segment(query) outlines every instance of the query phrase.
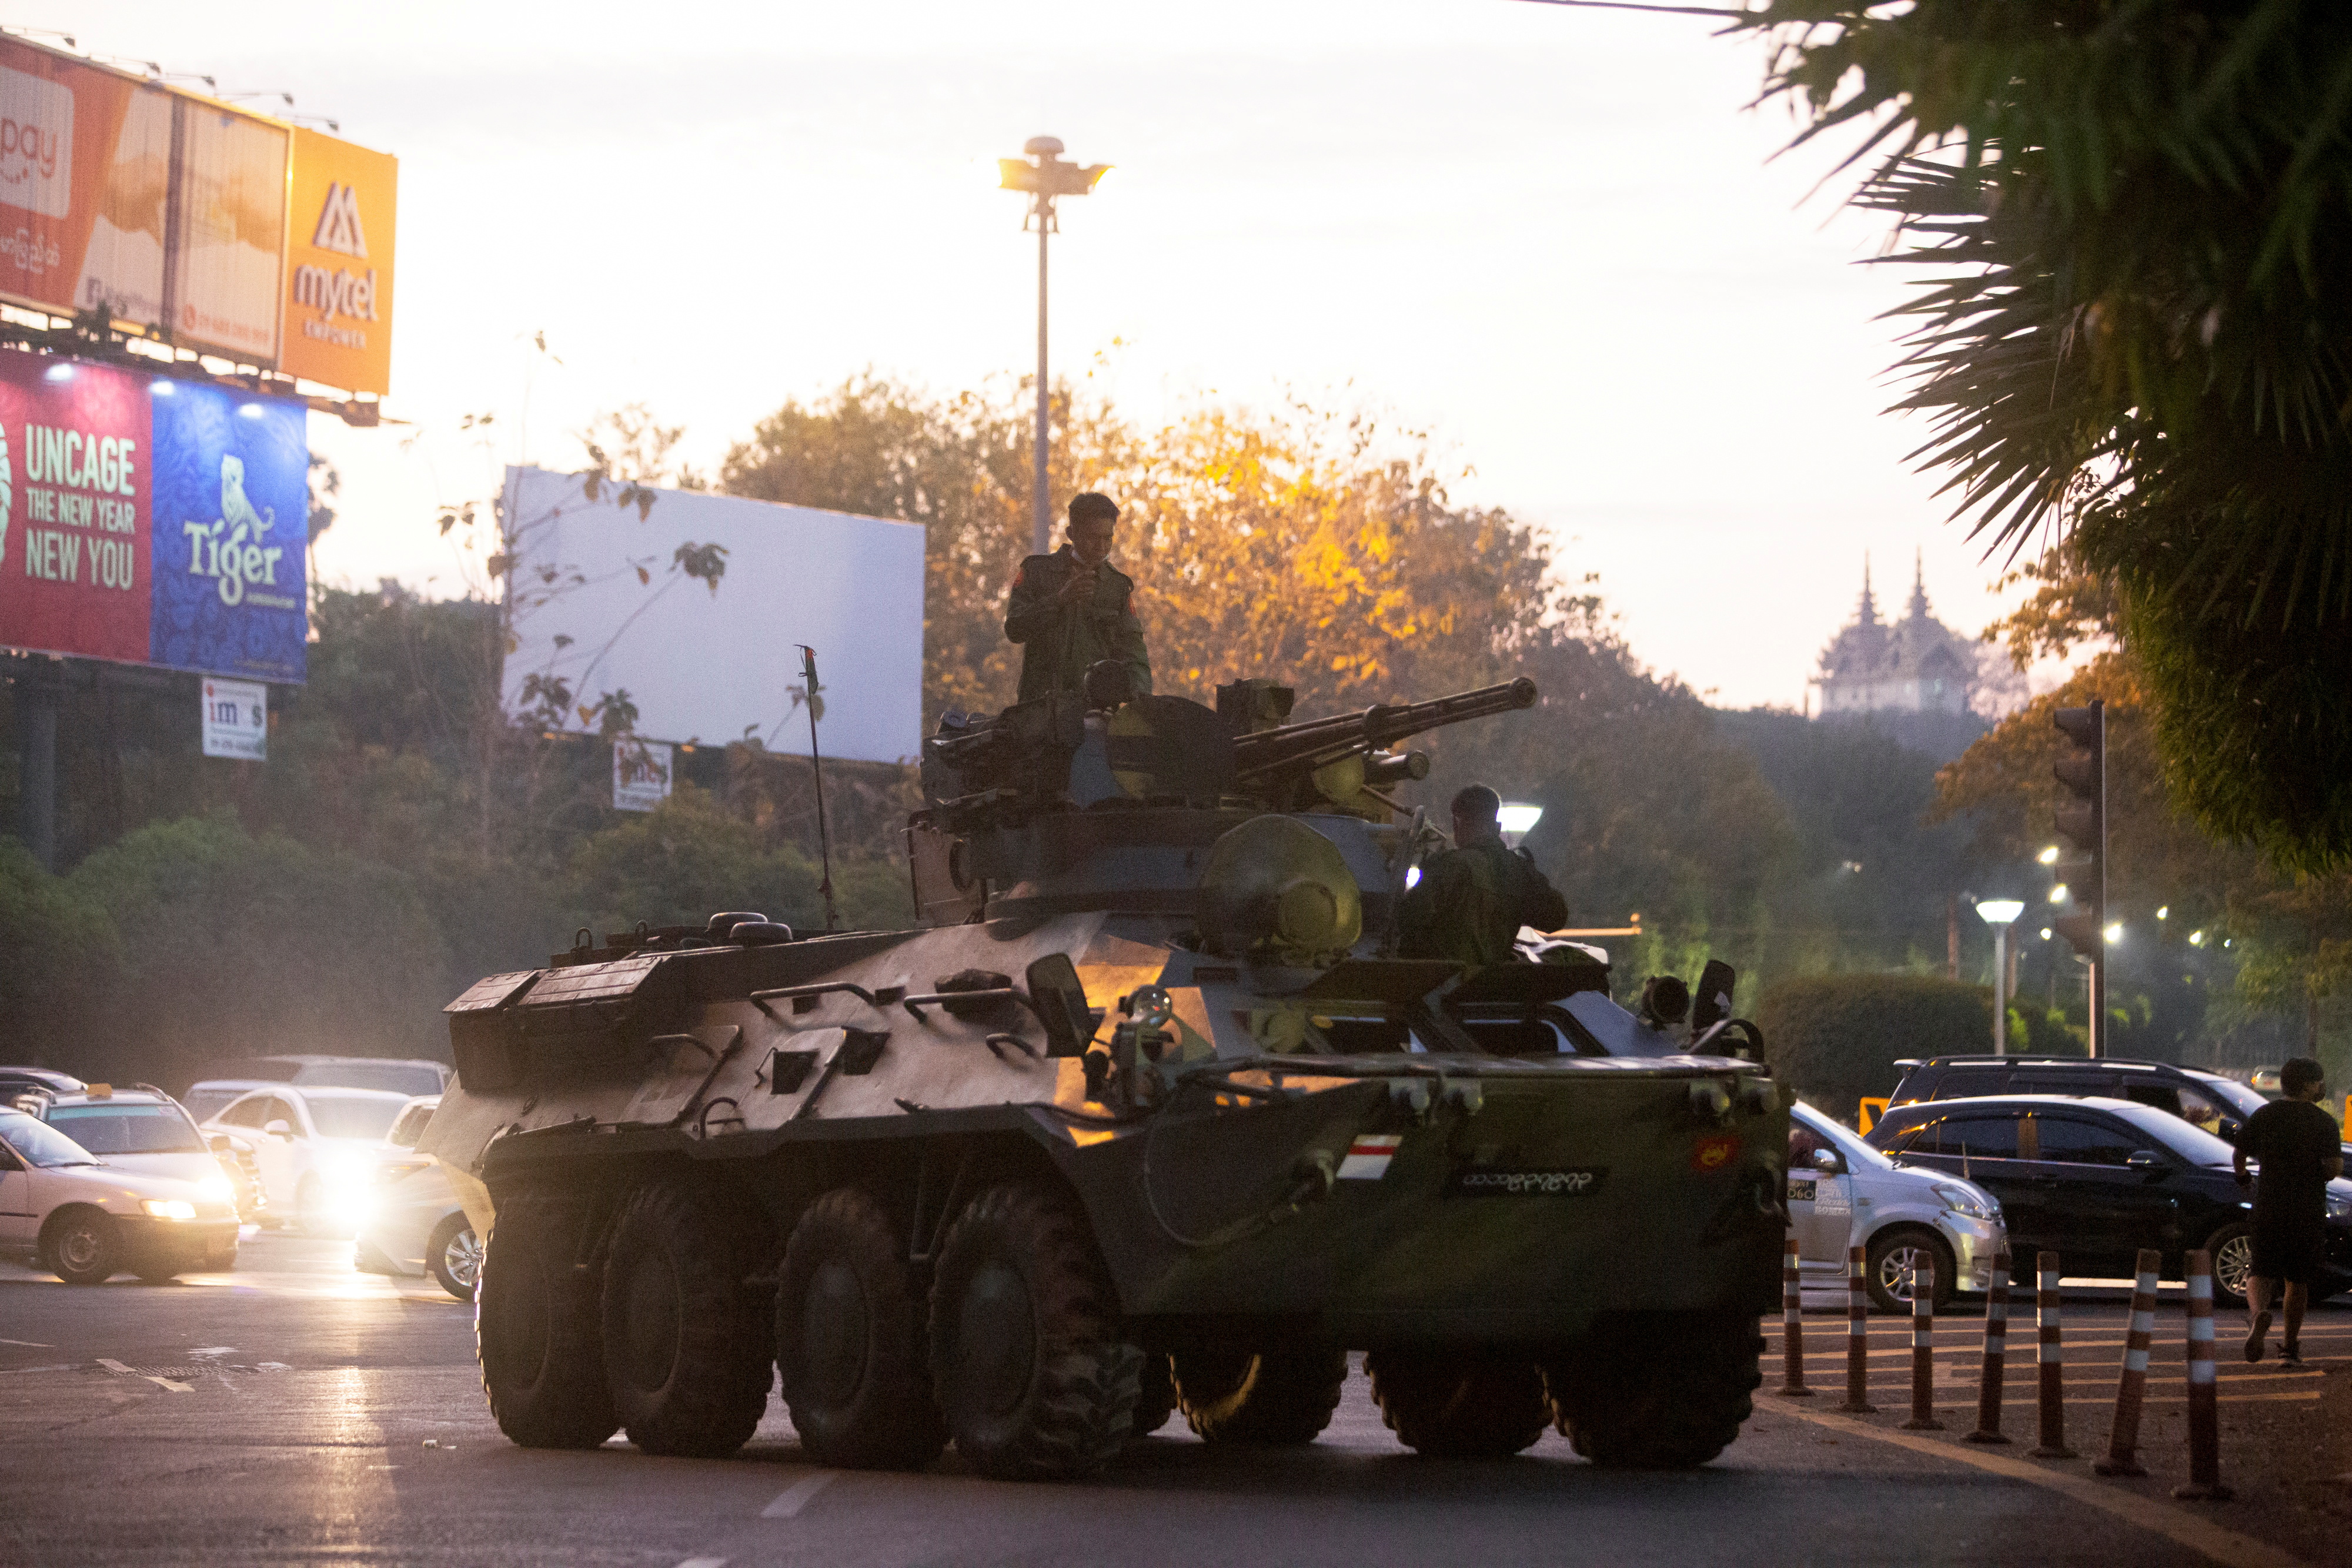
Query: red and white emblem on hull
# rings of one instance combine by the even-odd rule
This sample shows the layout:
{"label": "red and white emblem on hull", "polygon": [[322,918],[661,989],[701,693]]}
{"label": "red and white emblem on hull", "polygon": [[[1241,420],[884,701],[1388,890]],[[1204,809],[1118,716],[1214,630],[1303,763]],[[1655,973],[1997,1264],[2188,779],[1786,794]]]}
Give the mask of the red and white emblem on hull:
{"label": "red and white emblem on hull", "polygon": [[1383,1177],[1402,1141],[1402,1134],[1365,1134],[1353,1139],[1337,1172],[1338,1179],[1378,1180]]}

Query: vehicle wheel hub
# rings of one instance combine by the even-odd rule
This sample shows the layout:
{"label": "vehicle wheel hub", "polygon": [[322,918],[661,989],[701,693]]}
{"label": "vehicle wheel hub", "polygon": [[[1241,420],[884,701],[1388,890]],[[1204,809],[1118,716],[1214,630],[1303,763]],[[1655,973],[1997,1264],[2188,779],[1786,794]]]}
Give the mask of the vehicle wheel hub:
{"label": "vehicle wheel hub", "polygon": [[682,1311],[678,1285],[667,1257],[652,1256],[640,1258],[630,1270],[626,1284],[626,1342],[624,1366],[633,1386],[650,1392],[667,1386],[676,1365],[682,1323]]}
{"label": "vehicle wheel hub", "polygon": [[1033,1303],[1025,1282],[1017,1270],[1003,1260],[991,1260],[974,1272],[961,1300],[958,1325],[961,1378],[965,1393],[976,1407],[992,1416],[1011,1411],[1027,1393],[1034,1375],[1036,1349]]}
{"label": "vehicle wheel hub", "polygon": [[804,1298],[800,1351],[816,1400],[824,1406],[838,1408],[852,1402],[864,1378],[870,1332],[870,1309],[856,1271],[845,1262],[832,1259],[812,1271]]}
{"label": "vehicle wheel hub", "polygon": [[474,1230],[468,1226],[458,1230],[444,1249],[443,1262],[451,1278],[470,1290],[478,1285],[481,1253],[480,1243]]}
{"label": "vehicle wheel hub", "polygon": [[95,1263],[102,1249],[102,1244],[95,1228],[88,1224],[77,1224],[68,1228],[61,1237],[58,1245],[58,1252],[67,1263],[77,1269],[87,1268]]}

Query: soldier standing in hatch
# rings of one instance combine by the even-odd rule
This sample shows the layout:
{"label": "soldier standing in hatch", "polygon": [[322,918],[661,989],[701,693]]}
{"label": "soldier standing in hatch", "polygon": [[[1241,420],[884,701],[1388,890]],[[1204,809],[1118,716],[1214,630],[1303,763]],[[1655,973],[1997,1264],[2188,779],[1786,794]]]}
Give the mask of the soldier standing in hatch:
{"label": "soldier standing in hatch", "polygon": [[1514,851],[1504,844],[1498,820],[1500,797],[1489,787],[1475,783],[1457,792],[1452,802],[1454,846],[1424,862],[1418,883],[1405,894],[1398,912],[1402,956],[1411,958],[1444,958],[1480,966],[1511,961],[1517,932],[1523,925],[1548,931],[1565,925],[1569,916],[1563,897],[1538,871],[1525,850]]}
{"label": "soldier standing in hatch", "polygon": [[1024,647],[1017,699],[1025,703],[1057,692],[1080,693],[1087,670],[1097,662],[1111,659],[1128,667],[1136,697],[1150,694],[1151,674],[1142,630],[1132,608],[1133,580],[1108,562],[1118,508],[1107,496],[1089,491],[1072,497],[1067,511],[1066,543],[1054,554],[1026,558],[1013,579],[1003,624],[1009,640]]}

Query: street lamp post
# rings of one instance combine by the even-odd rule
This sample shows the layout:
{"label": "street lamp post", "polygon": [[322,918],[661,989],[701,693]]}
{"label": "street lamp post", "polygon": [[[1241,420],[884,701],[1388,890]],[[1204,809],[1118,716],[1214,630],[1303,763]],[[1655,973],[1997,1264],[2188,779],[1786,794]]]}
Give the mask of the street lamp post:
{"label": "street lamp post", "polygon": [[1024,219],[1024,230],[1034,224],[1038,236],[1036,402],[1033,493],[1033,554],[1045,554],[1050,547],[1051,523],[1048,500],[1049,426],[1047,242],[1049,234],[1057,230],[1056,197],[1089,193],[1110,165],[1076,165],[1061,160],[1064,145],[1056,137],[1042,136],[1028,140],[1024,152],[1035,161],[1000,159],[1000,188],[1028,193],[1033,199]]}
{"label": "street lamp post", "polygon": [[2022,913],[2023,901],[2008,899],[1980,900],[1975,905],[1976,911],[1993,929],[1996,946],[1994,973],[1994,1055],[2005,1056],[2007,953],[2006,936],[2010,925]]}

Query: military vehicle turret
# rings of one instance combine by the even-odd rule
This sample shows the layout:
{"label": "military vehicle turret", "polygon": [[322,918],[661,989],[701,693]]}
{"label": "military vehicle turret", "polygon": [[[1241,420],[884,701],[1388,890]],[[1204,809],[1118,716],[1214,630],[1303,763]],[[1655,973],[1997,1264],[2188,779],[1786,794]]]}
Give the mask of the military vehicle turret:
{"label": "military vehicle turret", "polygon": [[580,942],[543,969],[486,977],[448,1008],[457,1072],[425,1144],[449,1166],[488,1242],[477,1305],[483,1381],[501,1429],[525,1446],[593,1447],[618,1430],[656,1454],[723,1455],[751,1436],[775,1379],[809,1456],[827,1465],[919,1468],[951,1443],[968,1466],[1001,1477],[1083,1476],[1177,1412],[1212,1443],[1303,1444],[1324,1428],[1359,1349],[1384,1417],[1404,1443],[1427,1454],[1506,1456],[1556,1425],[1593,1461],[1642,1468],[1703,1464],[1736,1437],[1758,1382],[1759,1316],[1777,1300],[1788,1120],[1751,1026],[1727,1017],[1730,972],[1652,982],[1638,1014],[1612,1001],[1607,967],[1570,944],[1486,970],[1393,956],[1395,909],[1428,835],[1392,791],[1428,771],[1425,755],[1392,749],[1427,729],[1529,707],[1527,680],[1432,702],[1288,724],[1289,692],[1264,681],[1223,688],[1216,711],[1171,696],[1129,700],[1117,670],[1097,667],[1085,698],[1045,699],[982,720],[951,714],[924,747],[925,807],[906,830],[916,926],[810,936],[749,912]]}

